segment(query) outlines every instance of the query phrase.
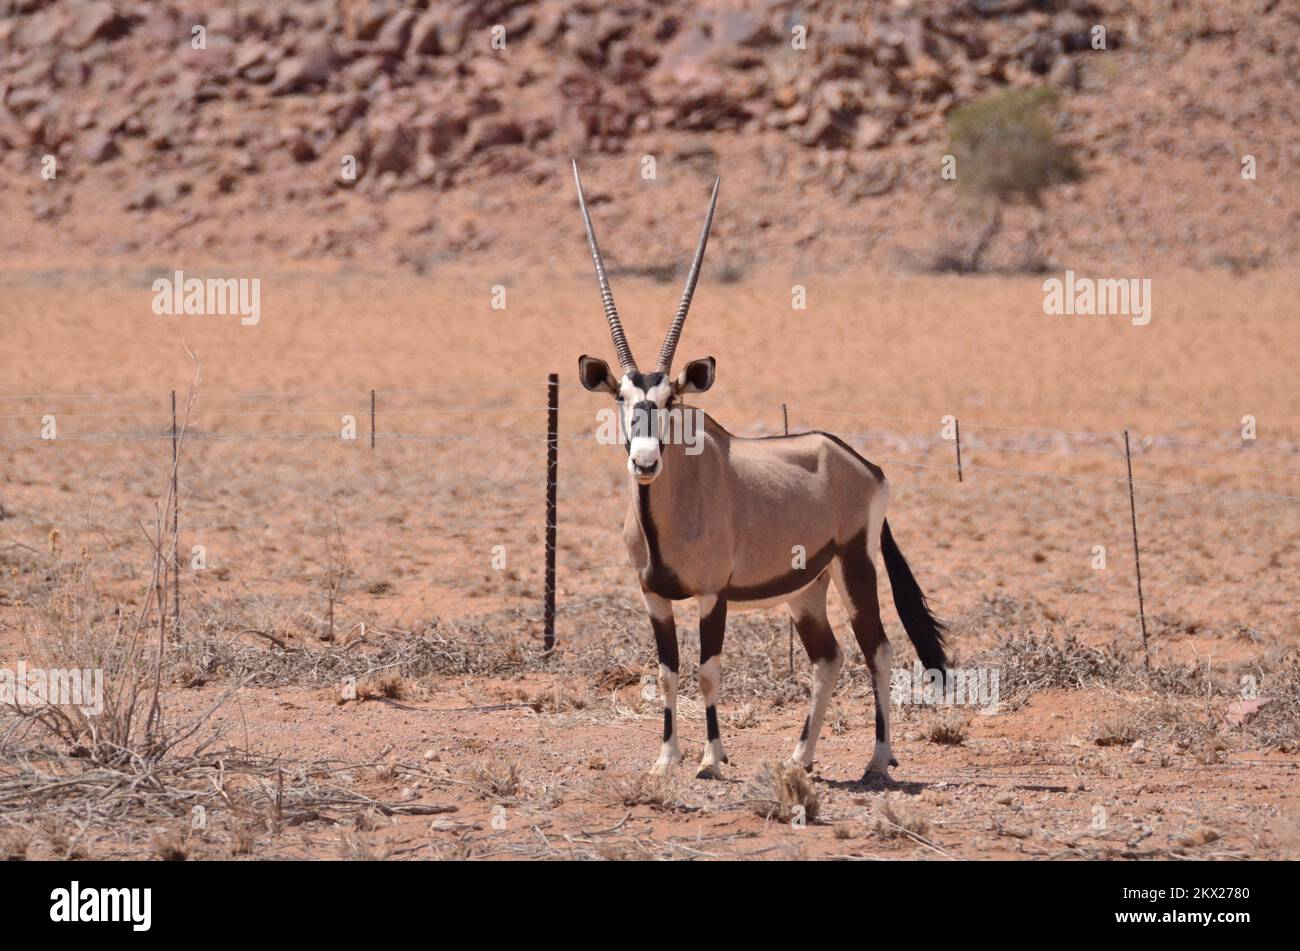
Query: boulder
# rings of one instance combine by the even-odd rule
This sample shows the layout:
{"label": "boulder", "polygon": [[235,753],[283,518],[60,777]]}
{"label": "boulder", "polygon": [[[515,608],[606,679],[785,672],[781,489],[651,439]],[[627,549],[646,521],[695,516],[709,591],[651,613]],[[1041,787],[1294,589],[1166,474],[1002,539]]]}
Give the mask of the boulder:
{"label": "boulder", "polygon": [[64,41],[74,49],[82,49],[98,41],[112,41],[126,35],[130,31],[131,21],[116,10],[113,4],[104,0],[86,0],[71,4],[68,13],[68,26],[63,35]]}
{"label": "boulder", "polygon": [[100,164],[116,157],[120,154],[115,138],[111,132],[103,131],[96,131],[87,136],[83,145],[83,153],[86,159],[94,164]]}
{"label": "boulder", "polygon": [[523,128],[515,120],[505,117],[493,115],[478,117],[470,122],[466,135],[465,144],[467,153],[471,155],[495,147],[522,143],[525,137]]}
{"label": "boulder", "polygon": [[416,158],[416,140],[409,130],[400,123],[390,120],[382,120],[367,130],[366,151],[370,158],[370,166],[376,174],[390,173],[401,176],[412,167]]}
{"label": "boulder", "polygon": [[283,60],[278,66],[270,90],[273,95],[284,95],[303,91],[311,87],[325,85],[338,67],[338,55],[329,39],[325,37],[299,55]]}
{"label": "boulder", "polygon": [[374,41],[377,51],[390,55],[401,56],[405,50],[410,39],[417,16],[416,11],[409,9],[404,9],[391,16],[385,23]]}

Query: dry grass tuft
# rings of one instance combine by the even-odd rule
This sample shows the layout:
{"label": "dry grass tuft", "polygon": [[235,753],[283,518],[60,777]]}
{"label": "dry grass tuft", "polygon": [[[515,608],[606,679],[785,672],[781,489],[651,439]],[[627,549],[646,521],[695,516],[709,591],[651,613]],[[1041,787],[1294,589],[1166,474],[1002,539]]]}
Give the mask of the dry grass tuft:
{"label": "dry grass tuft", "polygon": [[1196,848],[1219,841],[1222,837],[1222,833],[1214,828],[1203,826],[1180,837],[1179,845],[1185,848]]}
{"label": "dry grass tuft", "polygon": [[585,709],[589,704],[589,699],[586,693],[578,690],[563,681],[558,681],[551,686],[534,692],[521,688],[514,691],[513,698],[527,704],[537,713],[561,713]]}
{"label": "dry grass tuft", "polygon": [[616,689],[640,683],[642,676],[637,670],[627,664],[615,663],[598,672],[595,678],[595,687],[603,691]]}
{"label": "dry grass tuft", "polygon": [[903,802],[886,798],[879,803],[871,830],[878,838],[887,839],[924,837],[929,829],[928,822],[910,806]]}
{"label": "dry grass tuft", "polygon": [[677,812],[687,807],[680,797],[675,783],[669,776],[638,773],[629,775],[609,776],[599,787],[600,797],[609,802],[629,806],[647,805],[664,812]]}
{"label": "dry grass tuft", "polygon": [[21,861],[26,860],[34,837],[32,833],[24,829],[12,829],[0,834],[0,861]]}
{"label": "dry grass tuft", "polygon": [[184,839],[181,834],[174,829],[162,829],[153,833],[150,840],[150,850],[155,857],[162,861],[185,861],[190,857]]}
{"label": "dry grass tuft", "polygon": [[377,676],[369,678],[357,684],[356,695],[359,700],[380,699],[402,700],[409,696],[409,690],[405,678],[395,671],[387,671]]}
{"label": "dry grass tuft", "polygon": [[967,735],[968,720],[954,711],[943,711],[930,720],[924,729],[924,734],[928,742],[945,745],[963,745]]}
{"label": "dry grass tuft", "polygon": [[1140,730],[1130,715],[1118,714],[1098,722],[1093,725],[1090,735],[1094,743],[1099,746],[1130,746],[1141,738]]}
{"label": "dry grass tuft", "polygon": [[816,821],[820,812],[819,798],[802,766],[792,763],[778,763],[769,761],[762,764],[757,775],[749,783],[746,798],[760,817],[788,823],[800,815],[810,822]]}
{"label": "dry grass tuft", "polygon": [[513,799],[518,797],[522,787],[519,777],[517,763],[496,759],[492,759],[473,764],[466,772],[465,780],[471,791],[480,799]]}

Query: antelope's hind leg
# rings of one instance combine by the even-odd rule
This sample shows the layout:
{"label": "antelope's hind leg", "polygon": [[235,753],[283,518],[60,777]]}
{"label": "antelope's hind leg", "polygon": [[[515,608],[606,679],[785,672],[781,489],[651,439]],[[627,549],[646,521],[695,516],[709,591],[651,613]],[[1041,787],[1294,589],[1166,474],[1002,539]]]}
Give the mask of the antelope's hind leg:
{"label": "antelope's hind leg", "polygon": [[888,769],[898,763],[892,757],[890,741],[890,678],[892,651],[880,617],[876,569],[863,535],[848,545],[836,576],[837,587],[850,617],[852,627],[870,671],[875,705],[875,744],[872,757],[862,778],[866,780],[873,777],[889,778]]}
{"label": "antelope's hind leg", "polygon": [[643,597],[650,615],[659,663],[658,684],[663,701],[663,729],[661,749],[658,758],[649,771],[653,774],[664,774],[682,759],[677,738],[677,724],[676,707],[679,664],[678,647],[672,602],[649,592],[643,591]]}
{"label": "antelope's hind leg", "polygon": [[716,705],[720,687],[720,662],[726,622],[727,606],[725,599],[714,597],[700,597],[699,601],[700,613],[700,661],[699,676],[701,693],[705,706],[707,729],[707,744],[696,776],[701,779],[722,779],[721,765],[728,761],[721,739]]}
{"label": "antelope's hind leg", "polygon": [[844,660],[827,617],[827,594],[830,576],[824,575],[789,602],[796,629],[812,665],[813,679],[810,701],[810,707],[791,760],[810,772],[814,761],[814,754],[828,705]]}

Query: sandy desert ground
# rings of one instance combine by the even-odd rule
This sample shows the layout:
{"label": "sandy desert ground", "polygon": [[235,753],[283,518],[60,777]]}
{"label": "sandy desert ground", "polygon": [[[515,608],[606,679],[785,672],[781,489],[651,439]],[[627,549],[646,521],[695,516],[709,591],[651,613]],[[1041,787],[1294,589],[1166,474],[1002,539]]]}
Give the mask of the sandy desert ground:
{"label": "sandy desert ground", "polygon": [[[772,767],[793,749],[810,683],[798,645],[791,670],[785,613],[742,614],[729,626],[720,709],[732,764],[720,784],[693,779],[705,729],[694,674],[693,606],[682,605],[684,766],[664,781],[645,778],[660,732],[651,636],[619,536],[626,499],[622,453],[593,439],[600,399],[576,385],[577,354],[613,356],[581,245],[569,242],[547,270],[441,266],[421,275],[348,261],[273,268],[212,261],[204,273],[261,275],[262,321],[246,328],[233,318],[155,317],[150,284],[171,262],[88,258],[52,269],[47,255],[7,260],[0,287],[0,664],[107,665],[112,698],[145,679],[136,703],[147,709],[156,628],[135,629],[151,602],[151,533],[168,493],[172,389],[183,409],[198,371],[179,463],[180,626],[164,632],[160,699],[169,751],[146,767],[126,756],[105,766],[74,737],[52,738],[36,720],[0,713],[0,840],[8,852],[34,856],[253,857],[1300,857],[1300,628],[1293,596],[1300,578],[1300,424],[1296,420],[1294,271],[1156,273],[1152,322],[1044,315],[1042,278],[776,272],[705,276],[678,356],[716,355],[719,382],[698,404],[735,433],[765,434],[814,428],[837,432],[884,469],[893,485],[890,525],[939,614],[949,621],[955,664],[1001,672],[998,711],[897,705],[894,782],[859,785],[874,732],[869,679],[853,647],[807,788],[789,789]],[[557,653],[541,654],[547,372],[561,377]],[[655,348],[680,291],[676,284],[616,273],[614,286],[635,348]],[[1151,668],[1142,659],[1122,431],[1131,437]],[[884,619],[901,668],[913,657],[885,592]],[[939,420],[961,419],[963,481]],[[791,285],[807,286],[807,310],[790,308]],[[59,439],[39,439],[44,415],[55,415]],[[1265,702],[1242,708],[1243,677]],[[339,438],[344,415],[356,417],[358,439]],[[1240,438],[1244,415],[1256,417],[1258,439]],[[190,569],[192,546],[204,546],[206,568]],[[376,391],[376,440],[370,441],[370,392]],[[492,309],[494,286],[506,288],[506,309]],[[350,676],[359,699],[340,700]]]}

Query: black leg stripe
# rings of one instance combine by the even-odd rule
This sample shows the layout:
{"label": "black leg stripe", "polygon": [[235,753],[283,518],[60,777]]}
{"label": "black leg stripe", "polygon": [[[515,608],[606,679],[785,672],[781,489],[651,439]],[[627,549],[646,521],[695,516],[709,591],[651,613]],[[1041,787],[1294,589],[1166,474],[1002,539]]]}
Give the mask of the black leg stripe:
{"label": "black leg stripe", "polygon": [[672,710],[665,708],[663,712],[664,714],[663,737],[663,742],[670,742],[673,736],[673,715]]}
{"label": "black leg stripe", "polygon": [[719,738],[720,734],[716,706],[709,705],[706,710],[707,737],[710,742]]}
{"label": "black leg stripe", "polygon": [[651,616],[651,624],[655,639],[658,661],[675,674],[679,672],[679,660],[675,621],[671,618],[662,619]]}

